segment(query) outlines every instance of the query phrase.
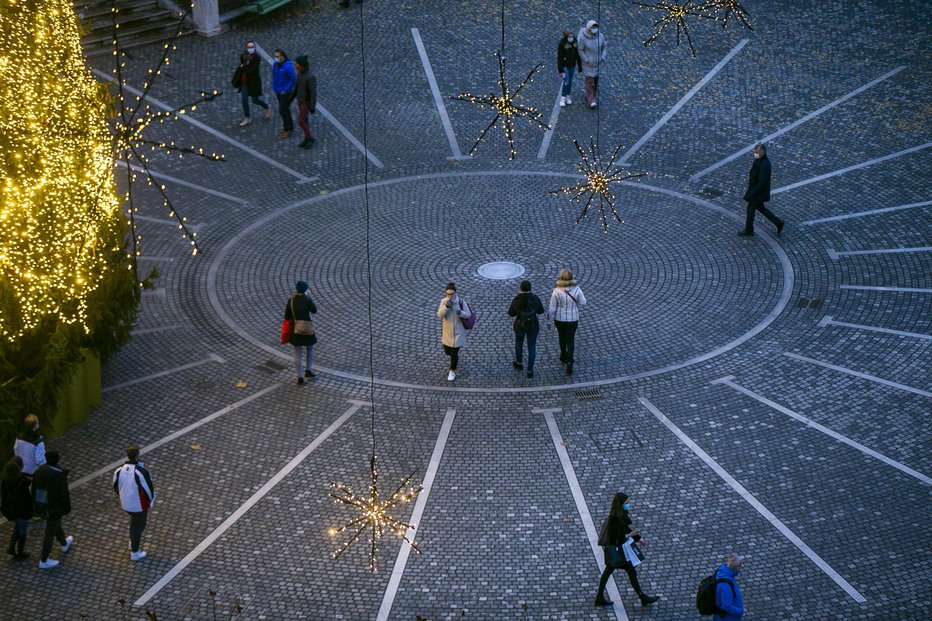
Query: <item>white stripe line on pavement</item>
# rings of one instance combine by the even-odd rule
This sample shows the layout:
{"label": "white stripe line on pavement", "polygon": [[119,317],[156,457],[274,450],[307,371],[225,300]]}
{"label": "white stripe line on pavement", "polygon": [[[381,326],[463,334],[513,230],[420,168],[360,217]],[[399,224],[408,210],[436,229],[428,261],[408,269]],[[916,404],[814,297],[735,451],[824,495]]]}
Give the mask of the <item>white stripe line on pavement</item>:
{"label": "white stripe line on pavement", "polygon": [[442,97],[424,45],[421,37],[417,28],[412,28],[411,30],[435,103],[452,152],[452,159],[457,160],[467,159],[471,156],[463,156],[461,152],[449,117],[445,107],[445,103]]}
{"label": "white stripe line on pavement", "polygon": [[224,359],[218,355],[210,353],[207,358],[153,374],[102,388],[102,393],[106,393],[134,385],[180,372],[212,362],[225,363]]}
{"label": "white stripe line on pavement", "polygon": [[830,315],[826,315],[817,325],[818,327],[833,326],[845,327],[850,328],[908,337],[912,337],[927,340],[932,340],[932,335],[902,331],[892,329],[835,321]]}
{"label": "white stripe line on pavement", "polygon": [[841,285],[839,289],[846,290],[873,291],[886,292],[927,293],[932,293],[932,289],[889,286],[867,286],[845,285]]}
{"label": "white stripe line on pavement", "polygon": [[870,160],[835,171],[804,180],[772,190],[771,195],[788,191],[806,185],[843,174],[851,171],[865,168],[888,160],[932,147],[932,142],[928,142],[923,144]]}
{"label": "white stripe line on pavement", "polygon": [[932,397],[932,392],[919,389],[864,373],[856,371],[793,353],[788,352],[784,352],[783,355],[801,361],[820,366],[856,377],[902,390],[926,397]]}
{"label": "white stripe line on pavement", "polygon": [[[435,479],[452,426],[455,415],[455,408],[447,410],[427,469],[422,484],[422,491],[418,494],[414,508],[411,515],[410,522],[416,526],[421,522],[427,503],[429,494]],[[412,546],[402,543],[377,615],[376,621],[387,621],[401,581]],[[409,528],[405,535],[410,541],[415,541],[416,535],[415,529]]]}
{"label": "white stripe line on pavement", "polygon": [[925,252],[932,251],[932,246],[924,247],[900,248],[881,249],[852,251],[836,251],[830,248],[826,249],[827,254],[832,260],[836,260],[840,257],[849,256],[869,255],[880,254],[896,254],[918,252]]}
{"label": "white stripe line on pavement", "polygon": [[[605,567],[603,551],[598,544],[598,536],[591,516],[569,455],[553,414],[562,411],[560,407],[559,408],[533,409],[533,413],[543,414],[579,513],[588,540],[600,573],[604,571]],[[606,588],[612,603],[612,609],[618,621],[629,621],[613,575],[608,581]]]}
{"label": "white stripe line on pavement", "polygon": [[[154,179],[161,179],[180,186],[192,189],[233,202],[245,205],[248,201],[219,191],[176,178],[172,176],[154,171],[150,167],[149,172]],[[131,170],[137,173],[145,174],[145,169],[137,165],[130,165]],[[125,161],[117,160],[116,165],[126,168]]]}
{"label": "white stripe line on pavement", "polygon": [[560,111],[559,101],[561,96],[563,84],[562,79],[558,90],[557,97],[554,104],[549,121],[547,130],[543,138],[537,157],[540,160],[544,160],[546,157],[558,119]]}
{"label": "white stripe line on pavement", "polygon": [[281,481],[298,466],[321,444],[355,413],[361,408],[370,404],[366,402],[350,400],[352,406],[339,417],[325,430],[258,490],[254,494],[169,571],[155,584],[138,599],[134,603],[135,607],[143,606],[179,574],[214,542],[219,538]]}
{"label": "white stripe line on pavement", "polygon": [[785,537],[799,549],[818,567],[858,603],[863,603],[868,600],[830,566],[792,531],[759,501],[744,487],[670,420],[646,398],[638,397],[639,402],[647,409],[683,443],[691,450],[747,502],[755,509]]}
{"label": "white stripe line on pavement", "polygon": [[[249,403],[280,387],[284,384],[280,382],[265,388],[241,400],[227,406],[205,417],[154,442],[141,446],[140,455],[145,454],[212,421]],[[110,473],[126,461],[122,459],[105,466],[77,480],[69,485],[72,490],[102,475]]]}
{"label": "white stripe line on pavement", "polygon": [[864,211],[804,221],[799,224],[803,225],[810,225],[868,216],[925,206],[932,205],[932,200],[897,206]]}
{"label": "white stripe line on pavement", "polygon": [[689,181],[695,181],[722,166],[749,152],[759,143],[767,143],[844,102],[866,90],[890,78],[906,68],[905,66],[899,66],[889,72],[835,100],[815,111],[810,113],[739,151],[691,176]]}
{"label": "white stripe line on pavement", "polygon": [[136,329],[131,331],[131,336],[136,336],[148,334],[165,332],[187,327],[187,325],[177,324],[166,325],[152,328]]}
{"label": "white stripe line on pavement", "polygon": [[[300,181],[305,181],[309,178],[295,170],[277,161],[209,126],[191,117],[190,112],[177,117],[180,119],[191,124],[221,140],[286,173],[296,178]],[[173,110],[173,108],[147,94],[146,101],[152,105],[166,111]],[[115,77],[97,69],[91,71],[108,82],[115,79]],[[139,97],[143,95],[142,91],[128,85],[124,85],[123,89]]]}
{"label": "white stripe line on pavement", "polygon": [[[316,110],[327,120],[358,150],[362,153],[378,168],[384,168],[383,163],[373,154],[341,123],[328,111],[318,99],[316,103]],[[259,54],[269,65],[273,65],[273,58],[262,47],[256,44],[256,48]],[[302,184],[318,179],[317,177],[298,182]]]}
{"label": "white stripe line on pavement", "polygon": [[[177,220],[163,219],[153,217],[134,214],[134,219],[156,224],[160,224],[176,228],[180,228],[179,222]],[[190,231],[199,232],[201,228],[206,225],[203,223],[188,223],[186,220],[185,225]]]}
{"label": "white stripe line on pavement", "polygon": [[720,384],[726,386],[790,417],[830,437],[907,474],[927,484],[932,486],[932,478],[888,457],[820,424],[750,390],[734,382],[734,376],[727,376],[710,382],[712,384]]}
{"label": "white stripe line on pavement", "polygon": [[658,131],[708,82],[749,42],[749,39],[742,39],[724,58],[697,83],[643,136],[618,160],[618,165],[625,165],[628,161],[637,151],[644,144]]}

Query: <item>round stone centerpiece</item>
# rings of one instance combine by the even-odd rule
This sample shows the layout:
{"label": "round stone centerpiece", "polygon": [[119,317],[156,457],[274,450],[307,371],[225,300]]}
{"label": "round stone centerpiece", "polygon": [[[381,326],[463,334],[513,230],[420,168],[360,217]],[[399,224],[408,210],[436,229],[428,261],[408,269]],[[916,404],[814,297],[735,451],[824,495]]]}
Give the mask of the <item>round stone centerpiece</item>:
{"label": "round stone centerpiece", "polygon": [[498,261],[482,264],[477,270],[478,275],[484,278],[492,280],[506,280],[515,279],[523,275],[526,271],[524,267],[516,263],[505,261]]}

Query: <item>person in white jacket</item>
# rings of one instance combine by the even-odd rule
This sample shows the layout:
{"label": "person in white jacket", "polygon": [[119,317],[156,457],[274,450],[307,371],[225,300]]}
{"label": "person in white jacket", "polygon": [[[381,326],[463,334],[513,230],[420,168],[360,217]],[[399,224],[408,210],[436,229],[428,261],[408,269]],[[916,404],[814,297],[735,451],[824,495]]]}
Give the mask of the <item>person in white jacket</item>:
{"label": "person in white jacket", "polygon": [[582,65],[586,97],[590,108],[596,108],[598,97],[598,83],[601,65],[605,63],[607,57],[604,36],[600,31],[599,26],[594,20],[589,20],[585,27],[581,28],[578,34],[578,50]]}
{"label": "person in white jacket", "polygon": [[146,527],[148,511],[154,502],[155,496],[154,488],[150,474],[139,459],[140,449],[139,445],[131,445],[127,450],[127,461],[114,472],[113,479],[114,492],[119,496],[122,508],[130,515],[130,536],[131,560],[135,562],[147,557],[147,553],[140,549],[141,543],[141,537]]}
{"label": "person in white jacket", "polygon": [[14,443],[14,454],[23,460],[22,473],[31,480],[37,469],[46,463],[46,449],[44,440],[39,433],[39,420],[35,414],[29,414],[25,420],[25,431],[17,437]]}
{"label": "person in white jacket", "polygon": [[560,361],[566,365],[566,371],[569,376],[573,374],[575,343],[575,338],[579,317],[579,308],[586,304],[586,299],[569,269],[562,269],[551,296],[549,305],[548,318],[553,319],[558,333],[560,352]]}
{"label": "person in white jacket", "polygon": [[442,319],[442,343],[445,354],[451,358],[447,380],[455,381],[458,362],[459,350],[466,344],[467,332],[462,320],[472,316],[472,312],[465,300],[457,295],[455,284],[451,282],[446,285],[445,296],[440,302],[436,313],[437,317]]}

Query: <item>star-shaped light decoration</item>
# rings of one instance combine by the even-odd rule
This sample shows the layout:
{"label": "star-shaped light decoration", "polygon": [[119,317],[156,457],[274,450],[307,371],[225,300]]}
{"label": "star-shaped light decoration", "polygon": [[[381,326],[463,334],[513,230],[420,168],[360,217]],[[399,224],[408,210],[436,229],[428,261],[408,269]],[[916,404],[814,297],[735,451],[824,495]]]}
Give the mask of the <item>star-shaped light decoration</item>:
{"label": "star-shaped light decoration", "polygon": [[622,222],[615,208],[614,202],[615,198],[610,189],[612,183],[643,177],[648,173],[626,173],[623,168],[613,166],[621,148],[620,144],[604,167],[594,140],[590,139],[588,155],[575,139],[574,143],[582,159],[576,168],[586,177],[583,182],[574,186],[563,187],[549,192],[553,197],[562,194],[570,195],[573,202],[582,202],[583,197],[588,196],[576,221],[577,225],[582,219],[587,217],[588,211],[594,200],[598,195],[598,208],[603,231],[607,233],[608,229],[608,222],[605,207],[608,206],[612,217],[618,222]]}
{"label": "star-shaped light decoration", "polygon": [[708,5],[718,3],[714,1],[703,4],[697,4],[689,0],[682,2],[676,2],[668,0],[661,0],[655,4],[648,4],[637,2],[633,4],[663,13],[653,24],[657,31],[642,43],[646,46],[651,45],[670,24],[676,23],[676,45],[680,46],[681,34],[684,35],[693,56],[697,56],[688,32],[687,17],[698,17],[708,19],[715,19],[708,11]]}
{"label": "star-shaped light decoration", "polygon": [[[147,70],[148,77],[139,96],[135,97],[135,104],[128,104],[128,88],[123,74],[125,52],[119,45],[116,1],[112,0],[111,10],[115,64],[113,82],[102,87],[110,96],[109,109],[112,119],[110,127],[114,147],[114,157],[125,169],[128,190],[125,198],[132,231],[132,265],[136,270],[136,258],[140,253],[139,246],[140,236],[137,230],[136,215],[138,208],[134,202],[132,189],[138,172],[143,174],[149,186],[157,187],[170,218],[175,218],[184,239],[188,239],[194,255],[199,249],[195,238],[197,234],[188,228],[185,218],[178,213],[165,191],[165,186],[157,182],[149,167],[148,154],[155,150],[165,154],[190,155],[214,161],[224,161],[223,155],[205,152],[202,148],[178,146],[172,141],[150,139],[144,136],[144,131],[154,124],[164,124],[166,120],[177,120],[179,116],[195,110],[198,104],[212,100],[223,93],[219,91],[201,92],[195,101],[168,111],[154,111],[146,102],[146,98],[163,67],[170,64],[169,53],[176,49],[174,43],[181,33],[185,19],[192,9],[190,8],[180,15],[177,28],[163,46],[163,52],[156,67]],[[116,90],[116,95],[109,93],[111,86]]]}
{"label": "star-shaped light decoration", "polygon": [[390,516],[389,511],[398,505],[413,500],[422,490],[422,485],[408,486],[415,473],[402,479],[400,485],[390,494],[383,497],[379,491],[375,454],[370,457],[370,481],[367,495],[358,495],[349,487],[342,483],[331,483],[329,494],[337,504],[347,505],[359,512],[357,516],[339,527],[329,529],[330,536],[336,536],[348,530],[354,531],[351,537],[347,540],[331,555],[333,559],[339,558],[350,546],[361,538],[364,531],[368,530],[368,566],[371,572],[377,572],[377,562],[378,542],[383,536],[385,530],[389,529],[411,546],[414,551],[419,553],[419,548],[414,540],[408,538],[406,532],[416,526]]}
{"label": "star-shaped light decoration", "polygon": [[713,14],[713,18],[722,22],[723,30],[727,25],[729,16],[733,14],[740,23],[748,29],[754,31],[749,21],[749,14],[745,8],[736,0],[711,0],[699,8],[714,14],[720,12],[725,12],[721,18]]}
{"label": "star-shaped light decoration", "polygon": [[510,160],[515,159],[514,134],[513,119],[524,117],[531,123],[535,123],[546,130],[550,128],[543,120],[543,115],[534,108],[518,105],[515,102],[523,88],[529,83],[536,72],[541,69],[542,63],[535,66],[512,94],[508,88],[506,78],[506,61],[500,52],[495,52],[499,62],[500,78],[498,83],[502,93],[498,95],[491,93],[484,96],[477,96],[467,93],[462,93],[450,98],[456,101],[463,101],[476,104],[481,108],[490,108],[497,113],[492,121],[481,133],[470,150],[470,155],[474,154],[486,134],[501,118],[506,140],[509,146]]}

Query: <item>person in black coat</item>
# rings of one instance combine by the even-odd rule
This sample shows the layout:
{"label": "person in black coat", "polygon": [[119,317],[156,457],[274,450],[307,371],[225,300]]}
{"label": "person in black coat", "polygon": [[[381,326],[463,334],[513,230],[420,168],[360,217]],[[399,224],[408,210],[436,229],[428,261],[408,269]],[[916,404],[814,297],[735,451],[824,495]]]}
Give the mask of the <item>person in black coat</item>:
{"label": "person in black coat", "polygon": [[302,55],[295,60],[295,65],[298,72],[294,92],[294,97],[298,104],[298,123],[305,137],[298,147],[306,149],[310,148],[315,141],[308,120],[308,114],[316,112],[316,101],[317,94],[316,77],[309,70],[309,61],[307,55]]}
{"label": "person in black coat", "polygon": [[544,313],[544,309],[541,301],[535,294],[531,293],[531,283],[527,279],[520,283],[520,292],[512,301],[508,310],[508,315],[515,318],[513,326],[515,334],[515,355],[513,367],[518,370],[522,369],[524,341],[527,340],[528,362],[526,378],[534,378],[534,365],[536,358],[536,343],[540,328],[538,316]]}
{"label": "person in black coat", "polygon": [[22,472],[22,459],[16,455],[4,466],[2,483],[0,481],[0,511],[4,517],[14,523],[8,550],[8,554],[18,561],[29,557],[24,551],[29,521],[33,514],[30,481]]}
{"label": "person in black coat", "polygon": [[560,74],[563,80],[563,84],[559,104],[562,107],[572,103],[571,90],[574,74],[577,70],[582,72],[582,65],[578,50],[578,45],[575,39],[575,34],[569,30],[565,30],[557,48],[557,70]]}
{"label": "person in black coat", "polygon": [[65,536],[61,523],[62,518],[71,512],[71,504],[66,471],[58,467],[60,456],[56,451],[49,451],[46,456],[46,464],[40,467],[34,475],[32,496],[34,508],[38,514],[41,506],[45,507],[40,517],[46,517],[46,526],[38,569],[46,569],[58,566],[60,561],[49,558],[54,538],[60,543],[62,552],[68,552],[75,539],[71,536]]}
{"label": "person in black coat", "polygon": [[[614,496],[609,515],[603,524],[598,543],[603,549],[605,557],[605,568],[600,578],[595,605],[600,606],[612,605],[612,601],[604,597],[604,591],[608,580],[614,569],[623,569],[627,574],[632,587],[640,599],[642,606],[647,606],[657,601],[659,596],[645,594],[641,588],[634,565],[626,559],[622,550],[622,546],[629,537],[635,542],[646,545],[646,541],[640,536],[640,530],[630,528],[632,522],[629,515],[630,507],[627,503],[628,495],[618,491]],[[616,547],[620,556],[620,563],[612,564],[618,559],[607,547]]]}
{"label": "person in black coat", "polygon": [[248,40],[245,51],[241,53],[239,66],[234,73],[233,85],[237,87],[241,94],[242,106],[245,117],[239,126],[248,126],[251,122],[249,100],[264,109],[264,118],[271,118],[272,112],[270,105],[261,99],[262,89],[260,70],[261,62],[254,42]]}
{"label": "person in black coat", "polygon": [[312,370],[314,347],[317,342],[316,334],[311,323],[310,334],[302,331],[298,322],[311,322],[311,313],[316,314],[317,308],[309,294],[309,285],[304,281],[297,281],[296,286],[296,291],[286,304],[284,318],[291,321],[291,327],[289,341],[294,349],[295,368],[297,375],[297,384],[301,385],[305,383],[305,378],[312,378],[316,376]]}
{"label": "person in black coat", "polygon": [[778,236],[786,222],[778,218],[763,204],[770,200],[771,164],[767,156],[765,144],[759,144],[754,147],[754,160],[749,175],[748,188],[742,199],[748,202],[745,228],[737,235],[742,236],[753,236],[755,212],[759,211],[776,226]]}

